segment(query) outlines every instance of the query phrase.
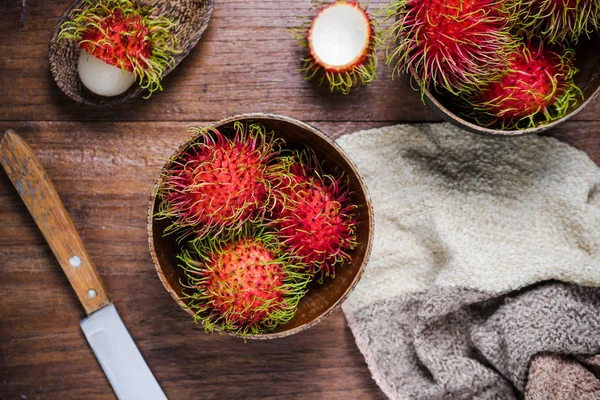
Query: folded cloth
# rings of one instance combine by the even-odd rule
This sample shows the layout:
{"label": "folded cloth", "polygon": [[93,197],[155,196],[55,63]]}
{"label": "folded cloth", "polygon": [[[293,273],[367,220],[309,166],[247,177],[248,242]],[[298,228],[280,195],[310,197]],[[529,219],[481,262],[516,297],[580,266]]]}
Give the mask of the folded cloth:
{"label": "folded cloth", "polygon": [[338,143],[355,162],[371,193],[375,215],[375,239],[371,258],[361,281],[342,307],[346,318],[376,382],[390,399],[499,399],[524,398],[539,399],[600,399],[598,356],[600,347],[600,169],[583,153],[550,137],[491,138],[470,134],[446,124],[400,125],[359,132],[339,138]]}

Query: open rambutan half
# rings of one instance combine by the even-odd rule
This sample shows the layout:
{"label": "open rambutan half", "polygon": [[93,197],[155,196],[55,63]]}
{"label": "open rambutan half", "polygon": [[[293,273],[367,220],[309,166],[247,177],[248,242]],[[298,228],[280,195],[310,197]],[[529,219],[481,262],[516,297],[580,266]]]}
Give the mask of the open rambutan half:
{"label": "open rambutan half", "polygon": [[[114,96],[122,93],[137,79],[141,87],[148,90],[148,97],[157,90],[162,90],[160,82],[166,69],[175,65],[173,55],[177,53],[175,37],[172,32],[175,26],[174,22],[167,18],[153,15],[153,11],[132,0],[87,0],[87,7],[77,10],[75,18],[62,24],[59,39],[72,39],[77,41],[82,49],[82,55],[79,60],[79,76],[86,87],[97,94],[105,96]],[[98,76],[104,77],[99,81]]]}
{"label": "open rambutan half", "polygon": [[229,138],[217,130],[209,128],[191,130],[201,134],[198,140],[181,156],[173,160],[170,167],[165,172],[159,194],[162,199],[156,218],[169,218],[173,220],[172,225],[166,229],[166,233],[177,232],[186,236],[193,233],[200,238],[208,234],[214,235],[229,230],[238,230],[247,222],[259,222],[265,213],[271,191],[271,180],[280,172],[281,166],[270,162],[279,155],[282,140],[274,137],[272,132],[267,132],[261,124],[245,125],[236,121],[233,137]]}
{"label": "open rambutan half", "polygon": [[187,295],[188,305],[195,314],[195,320],[201,322],[207,331],[217,330],[230,332],[243,336],[268,332],[277,326],[286,323],[294,316],[299,300],[306,292],[306,287],[312,277],[290,262],[289,258],[281,253],[277,240],[274,235],[265,231],[250,228],[220,239],[195,240],[190,243],[189,250],[184,250],[180,256],[188,281],[187,288],[193,291]]}
{"label": "open rambutan half", "polygon": [[395,21],[384,34],[387,45],[387,64],[394,64],[394,74],[414,71],[422,88],[442,88],[454,94],[476,91],[478,87],[492,80],[507,63],[507,56],[515,46],[515,40],[510,32],[515,18],[514,3],[502,0],[397,0],[387,7],[387,18]]}
{"label": "open rambutan half", "polygon": [[487,126],[497,124],[501,125],[503,129],[522,129],[542,125],[562,117],[566,114],[569,106],[577,101],[583,94],[573,81],[573,77],[577,71],[573,63],[574,57],[574,51],[570,49],[555,51],[551,50],[540,43],[529,42],[521,44],[511,57],[510,64],[501,78],[482,88],[481,92],[470,98],[469,102],[474,112],[482,115],[477,118],[477,122]]}
{"label": "open rambutan half", "polygon": [[296,152],[286,160],[290,174],[282,175],[285,181],[274,195],[275,205],[270,225],[275,229],[284,250],[294,255],[309,273],[320,273],[322,277],[335,276],[335,266],[341,262],[351,260],[348,251],[357,246],[355,230],[357,219],[357,206],[351,203],[348,185],[343,176],[338,177],[323,173],[313,152],[308,150],[301,152]]}
{"label": "open rambutan half", "polygon": [[600,0],[520,0],[520,13],[519,18],[521,27],[531,34],[535,35],[545,42],[552,43],[567,41],[577,43],[579,37],[584,34],[589,36],[594,30],[600,29]]}
{"label": "open rambutan half", "polygon": [[308,56],[302,60],[303,64],[301,71],[306,79],[318,78],[320,86],[326,79],[332,92],[337,90],[347,95],[352,88],[369,83],[376,77],[376,71],[377,61],[375,49],[376,40],[374,27],[371,18],[358,2],[342,0],[338,0],[330,3],[315,3],[317,11],[315,16],[300,27],[292,30],[301,46],[308,48]]}

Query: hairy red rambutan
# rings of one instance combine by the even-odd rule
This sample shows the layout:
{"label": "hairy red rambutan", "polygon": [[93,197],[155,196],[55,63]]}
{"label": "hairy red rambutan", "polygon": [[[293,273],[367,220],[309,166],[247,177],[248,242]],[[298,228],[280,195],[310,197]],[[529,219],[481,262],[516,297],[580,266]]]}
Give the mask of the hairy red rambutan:
{"label": "hairy red rambutan", "polygon": [[545,42],[552,43],[567,41],[577,43],[579,37],[583,34],[587,35],[600,28],[600,0],[519,0],[521,14],[520,12],[519,18],[521,27],[531,34],[535,35]]}
{"label": "hairy red rambutan", "polygon": [[236,121],[234,125],[234,134],[231,139],[215,129],[201,129],[202,136],[181,156],[173,161],[164,176],[160,194],[163,200],[156,216],[175,220],[166,233],[183,230],[185,235],[193,232],[199,237],[218,234],[226,230],[238,230],[247,222],[259,222],[265,213],[271,190],[270,177],[277,175],[279,166],[270,162],[279,155],[281,140],[274,138],[272,132],[267,133],[262,125],[256,124],[245,125]]}
{"label": "hairy red rambutan", "polygon": [[436,88],[443,88],[454,94],[476,91],[478,87],[493,79],[507,63],[507,56],[515,45],[515,40],[510,31],[513,26],[515,16],[513,3],[501,0],[397,0],[388,7],[387,17],[396,20],[386,32],[385,37],[387,41],[387,64],[395,63],[394,73],[414,71],[422,88],[429,88],[431,84]]}
{"label": "hairy red rambutan", "polygon": [[[78,10],[74,20],[65,22],[61,27],[59,39],[72,39],[77,40],[81,48],[91,55],[103,61],[108,64],[133,73],[142,87],[148,90],[150,94],[155,91],[162,89],[160,83],[164,71],[175,64],[173,56],[179,51],[175,49],[175,38],[171,31],[175,26],[174,22],[167,18],[152,15],[153,10],[144,7],[132,0],[99,0],[95,1],[87,0],[87,7]],[[81,76],[82,70],[81,62],[87,62],[82,57],[79,71]],[[88,81],[87,77],[82,77],[84,84]]]}
{"label": "hairy red rambutan", "polygon": [[284,250],[294,254],[310,273],[320,272],[323,276],[335,276],[335,265],[351,258],[347,252],[356,246],[355,230],[357,215],[357,207],[350,202],[349,188],[344,178],[322,173],[321,169],[313,152],[307,151],[297,152],[286,160],[290,173],[281,177],[286,180],[274,196],[275,203],[271,225],[276,231]]}
{"label": "hairy red rambutan", "polygon": [[475,111],[484,114],[476,120],[483,125],[500,124],[503,129],[520,129],[544,124],[563,117],[571,104],[576,102],[578,97],[582,96],[581,92],[574,82],[573,77],[577,71],[573,63],[574,51],[569,48],[559,53],[546,48],[542,43],[535,44],[531,43],[522,44],[512,56],[510,63],[503,76],[498,80],[482,88],[481,92],[473,96],[469,101]]}
{"label": "hairy red rambutan", "polygon": [[328,3],[313,1],[316,10],[316,15],[298,28],[292,30],[295,34],[299,44],[308,49],[308,56],[302,60],[304,65],[301,70],[306,80],[319,77],[319,86],[327,80],[331,91],[339,91],[347,95],[352,88],[370,83],[376,76],[377,59],[375,49],[376,40],[374,27],[370,17],[357,1],[338,0]]}
{"label": "hairy red rambutan", "polygon": [[200,321],[207,331],[227,331],[243,336],[268,332],[280,324],[288,322],[294,315],[299,300],[306,292],[305,287],[310,282],[311,276],[300,271],[300,268],[290,263],[289,258],[281,253],[274,235],[261,230],[245,229],[224,239],[193,240],[190,244],[190,250],[184,250],[179,256],[189,282],[188,289],[192,289],[193,293],[187,295],[190,309],[194,311],[196,321]]}

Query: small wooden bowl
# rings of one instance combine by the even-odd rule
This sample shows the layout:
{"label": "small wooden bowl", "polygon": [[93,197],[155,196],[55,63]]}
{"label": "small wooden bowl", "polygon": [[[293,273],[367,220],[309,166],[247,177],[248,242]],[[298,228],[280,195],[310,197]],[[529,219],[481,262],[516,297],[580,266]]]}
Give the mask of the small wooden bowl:
{"label": "small wooden bowl", "polygon": [[[575,82],[583,92],[584,99],[571,106],[564,117],[542,126],[519,130],[501,130],[494,126],[486,127],[477,124],[460,116],[465,110],[456,105],[454,96],[448,93],[439,93],[426,90],[424,98],[428,106],[435,111],[445,120],[465,130],[475,133],[487,135],[494,135],[513,136],[525,134],[539,133],[552,128],[566,121],[580,111],[600,93],[600,50],[600,35],[596,34],[589,39],[583,37],[575,48],[576,55],[575,64],[579,71],[575,76]],[[418,81],[416,74],[412,71],[413,78]]]}
{"label": "small wooden bowl", "polygon": [[[89,91],[81,82],[78,76],[78,62],[80,51],[79,45],[73,40],[57,40],[62,24],[74,18],[75,10],[88,7],[86,0],[75,0],[61,17],[54,30],[49,47],[49,61],[51,72],[56,83],[65,94],[77,102],[93,106],[108,106],[122,103],[141,94],[144,90],[136,83],[121,95],[110,97],[99,96]],[[207,27],[212,13],[214,0],[175,0],[171,1],[149,0],[141,0],[142,5],[156,9],[155,14],[161,16],[165,16],[175,21],[177,25],[174,32],[181,53],[174,56],[175,65],[164,72],[163,77],[169,74],[190,52],[200,39]]]}
{"label": "small wooden bowl", "polygon": [[[355,166],[338,145],[314,127],[289,117],[267,114],[245,114],[224,119],[211,126],[226,134],[230,133],[234,123],[238,121],[245,122],[252,121],[262,124],[268,130],[274,130],[276,135],[286,141],[286,148],[299,149],[308,146],[314,150],[319,160],[326,161],[327,165],[334,166],[345,173],[350,179],[350,189],[353,193],[351,201],[360,207],[356,232],[359,245],[350,252],[353,261],[336,266],[336,279],[325,279],[324,284],[311,283],[307,294],[301,299],[295,316],[290,322],[277,327],[273,332],[247,337],[255,339],[271,339],[285,337],[305,330],[318,323],[332,313],[347,297],[357,284],[368,261],[373,241],[373,211],[367,189]],[[183,289],[181,282],[186,279],[176,257],[179,249],[174,235],[163,236],[164,229],[169,225],[169,221],[153,219],[161,200],[154,193],[149,204],[147,231],[151,255],[158,275],[165,288],[177,303],[193,317],[193,312],[186,307],[187,300],[182,299]],[[198,140],[199,135],[194,135],[181,145],[170,159],[175,159],[186,152],[192,143]],[[157,180],[153,193],[162,183],[163,172],[171,166],[171,162],[167,162]]]}

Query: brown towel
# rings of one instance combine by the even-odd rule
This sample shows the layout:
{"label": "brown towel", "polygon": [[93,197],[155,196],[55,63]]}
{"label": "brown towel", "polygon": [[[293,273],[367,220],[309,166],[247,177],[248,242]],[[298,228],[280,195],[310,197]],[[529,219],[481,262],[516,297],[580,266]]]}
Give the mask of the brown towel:
{"label": "brown towel", "polygon": [[507,139],[476,136],[442,123],[422,125],[400,125],[345,135],[337,141],[356,163],[370,189],[375,211],[375,241],[372,256],[361,282],[342,308],[379,387],[392,399],[507,399],[523,397],[534,399],[599,399],[597,356],[600,350],[600,169],[583,153],[552,138],[531,136]]}

